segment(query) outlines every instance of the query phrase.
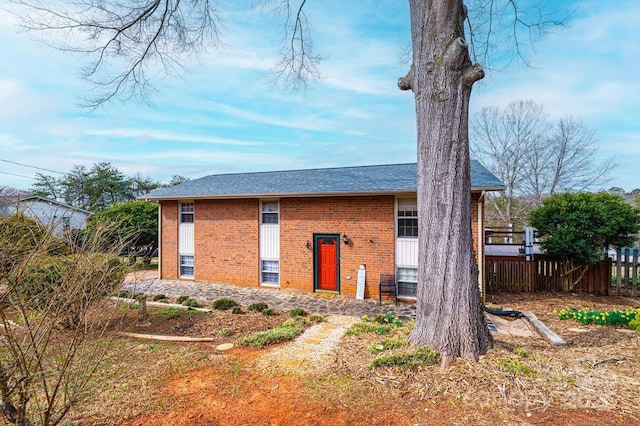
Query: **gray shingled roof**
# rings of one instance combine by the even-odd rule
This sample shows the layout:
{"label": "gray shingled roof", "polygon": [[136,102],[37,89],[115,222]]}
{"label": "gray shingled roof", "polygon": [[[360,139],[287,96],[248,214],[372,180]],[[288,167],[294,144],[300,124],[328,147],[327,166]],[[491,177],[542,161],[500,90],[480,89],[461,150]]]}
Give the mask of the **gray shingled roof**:
{"label": "gray shingled roof", "polygon": [[[311,195],[393,193],[416,192],[416,163],[402,164],[366,166],[246,173],[210,175],[175,186],[156,190],[139,198],[152,200],[186,198],[228,198]],[[471,160],[471,178],[472,190],[503,190],[503,184],[477,160]]]}

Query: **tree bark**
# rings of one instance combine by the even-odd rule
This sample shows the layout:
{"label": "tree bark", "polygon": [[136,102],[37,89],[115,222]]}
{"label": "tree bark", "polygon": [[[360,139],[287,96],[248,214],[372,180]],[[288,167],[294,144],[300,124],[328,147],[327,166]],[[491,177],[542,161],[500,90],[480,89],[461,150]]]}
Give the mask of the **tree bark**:
{"label": "tree bark", "polygon": [[475,361],[492,347],[492,339],[484,319],[471,231],[471,194],[468,131],[468,106],[473,82],[485,77],[481,67],[471,63],[465,38],[463,24],[466,17],[466,9],[461,0],[410,0],[413,59],[410,73],[398,81],[401,89],[410,89],[415,93],[418,145],[417,160],[418,164],[417,191],[419,222],[419,251],[417,312],[416,325],[409,338],[413,344],[425,344],[440,352],[443,366],[447,366],[457,357],[461,356]]}

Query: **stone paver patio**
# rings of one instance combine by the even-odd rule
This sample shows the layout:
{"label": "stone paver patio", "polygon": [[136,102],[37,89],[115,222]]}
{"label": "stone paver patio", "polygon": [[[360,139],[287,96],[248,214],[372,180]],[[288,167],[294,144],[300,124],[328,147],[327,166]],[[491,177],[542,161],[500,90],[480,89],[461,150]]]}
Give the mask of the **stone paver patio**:
{"label": "stone paver patio", "polygon": [[334,314],[360,317],[365,314],[370,316],[391,312],[400,319],[407,320],[415,317],[415,304],[399,301],[397,306],[391,301],[384,301],[380,307],[377,299],[358,300],[354,298],[331,293],[305,293],[267,287],[245,287],[212,282],[149,278],[148,274],[139,274],[133,273],[125,282],[124,289],[149,295],[164,294],[170,297],[185,295],[192,297],[201,302],[210,302],[223,297],[231,298],[241,305],[248,305],[252,303],[263,302],[276,309],[286,311],[296,308],[302,308],[311,313],[316,313],[325,315]]}

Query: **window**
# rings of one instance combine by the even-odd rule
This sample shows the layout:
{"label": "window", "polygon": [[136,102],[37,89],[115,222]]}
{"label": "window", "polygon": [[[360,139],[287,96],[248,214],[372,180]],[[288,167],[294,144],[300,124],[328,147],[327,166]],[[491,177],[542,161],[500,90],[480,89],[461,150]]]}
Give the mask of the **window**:
{"label": "window", "polygon": [[260,204],[262,205],[261,210],[261,218],[262,224],[279,224],[279,201],[264,201]]}
{"label": "window", "polygon": [[261,260],[261,282],[271,284],[278,284],[279,280],[279,261],[267,260]]}
{"label": "window", "polygon": [[180,210],[180,223],[193,223],[194,221],[194,212],[195,208],[194,203],[181,203]]}
{"label": "window", "polygon": [[398,220],[398,238],[418,238],[418,224],[417,203],[417,199],[413,198],[398,198],[398,210],[397,214]]}
{"label": "window", "polygon": [[180,256],[180,276],[184,276],[193,277],[194,275],[194,256]]}
{"label": "window", "polygon": [[401,296],[417,297],[417,268],[398,268],[398,277],[397,281],[398,285],[398,294]]}

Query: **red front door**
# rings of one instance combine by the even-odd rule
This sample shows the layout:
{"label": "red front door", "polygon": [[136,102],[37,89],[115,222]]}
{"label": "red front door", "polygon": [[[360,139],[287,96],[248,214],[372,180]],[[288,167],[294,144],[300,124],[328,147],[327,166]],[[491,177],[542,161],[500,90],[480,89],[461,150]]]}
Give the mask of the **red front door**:
{"label": "red front door", "polygon": [[317,259],[316,265],[317,289],[321,290],[338,291],[338,237],[317,237],[316,241]]}

